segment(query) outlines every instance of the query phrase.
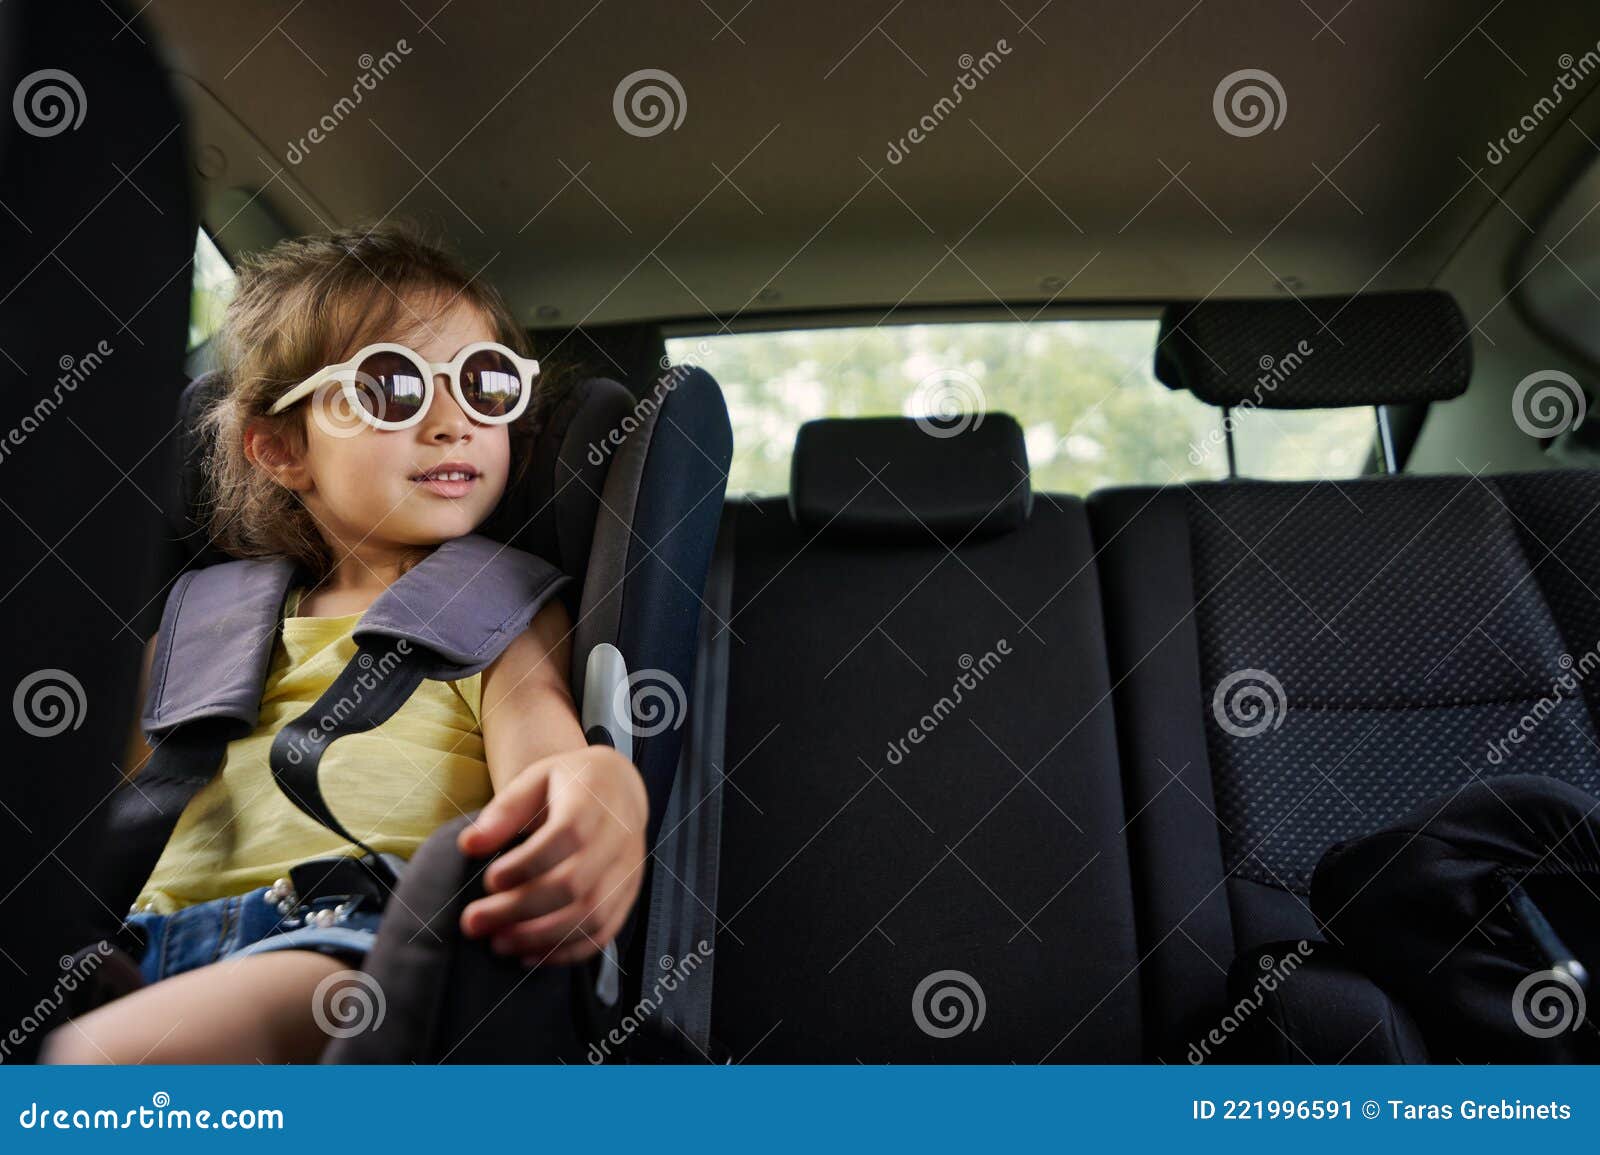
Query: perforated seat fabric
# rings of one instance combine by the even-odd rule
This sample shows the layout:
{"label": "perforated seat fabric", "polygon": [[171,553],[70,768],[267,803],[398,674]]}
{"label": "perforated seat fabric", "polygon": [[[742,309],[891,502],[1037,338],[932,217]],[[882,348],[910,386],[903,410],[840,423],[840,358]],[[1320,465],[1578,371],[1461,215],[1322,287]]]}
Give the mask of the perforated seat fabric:
{"label": "perforated seat fabric", "polygon": [[[1417,477],[1334,483],[1227,482],[1163,490],[1112,490],[1089,500],[1109,613],[1110,660],[1127,774],[1142,937],[1155,951],[1146,976],[1147,1008],[1163,1053],[1222,1010],[1223,989],[1210,969],[1257,943],[1318,934],[1305,898],[1314,866],[1329,844],[1375,830],[1425,801],[1499,774],[1544,773],[1592,792],[1600,789],[1600,755],[1594,712],[1600,672],[1600,568],[1600,473],[1552,473],[1501,478]],[[1194,722],[1173,724],[1172,709],[1198,712]]]}
{"label": "perforated seat fabric", "polygon": [[1471,329],[1451,295],[1434,289],[1384,293],[1249,300],[1208,299],[1194,304],[1175,304],[1164,310],[1155,355],[1155,375],[1171,388],[1186,390],[1211,405],[1294,409],[1430,402],[1459,396],[1468,386],[1472,361]]}
{"label": "perforated seat fabric", "polygon": [[1197,593],[1214,592],[1197,606],[1203,700],[1209,703],[1217,685],[1236,671],[1260,669],[1283,686],[1283,721],[1263,730],[1240,724],[1238,692],[1258,679],[1241,679],[1221,711],[1206,712],[1227,870],[1240,877],[1306,894],[1315,864],[1330,843],[1393,820],[1429,798],[1447,793],[1476,773],[1543,772],[1592,790],[1600,784],[1594,725],[1581,695],[1555,700],[1543,722],[1503,754],[1494,747],[1549,692],[1573,656],[1518,531],[1516,507],[1538,493],[1530,487],[1506,494],[1492,481],[1441,477],[1308,487],[1242,484],[1188,494]]}
{"label": "perforated seat fabric", "polygon": [[[734,1058],[760,1062],[1132,1061],[1141,1057],[1136,943],[1099,596],[1082,502],[1039,498],[1028,523],[1010,533],[962,543],[953,555],[940,543],[882,546],[836,541],[793,523],[783,500],[754,502],[736,510],[721,862],[712,1035]],[[919,726],[927,737],[891,755],[891,745]],[[952,700],[961,674],[976,682]]]}
{"label": "perforated seat fabric", "polygon": [[[1593,718],[1600,716],[1600,671],[1582,661],[1586,651],[1592,659],[1600,650],[1600,508],[1600,474],[1590,470],[1565,470],[1545,473],[1509,475],[1496,480],[1496,488],[1507,501],[1531,568],[1553,612],[1566,644],[1565,650],[1578,664],[1579,684]],[[1590,750],[1596,762],[1600,762],[1600,751]]]}

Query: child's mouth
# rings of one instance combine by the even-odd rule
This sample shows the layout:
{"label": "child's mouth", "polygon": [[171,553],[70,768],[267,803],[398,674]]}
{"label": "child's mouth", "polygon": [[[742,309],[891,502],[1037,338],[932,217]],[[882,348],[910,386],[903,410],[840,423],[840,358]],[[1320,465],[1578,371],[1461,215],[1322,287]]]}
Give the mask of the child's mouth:
{"label": "child's mouth", "polygon": [[480,476],[475,468],[465,463],[447,462],[428,470],[411,475],[410,480],[423,490],[445,498],[461,498],[470,493]]}

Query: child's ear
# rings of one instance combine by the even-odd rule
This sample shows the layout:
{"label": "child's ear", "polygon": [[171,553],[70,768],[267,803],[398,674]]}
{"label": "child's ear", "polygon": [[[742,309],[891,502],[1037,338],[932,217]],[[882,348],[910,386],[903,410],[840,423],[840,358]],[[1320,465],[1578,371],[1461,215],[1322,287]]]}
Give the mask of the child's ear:
{"label": "child's ear", "polygon": [[251,422],[245,425],[243,438],[246,457],[254,464],[268,473],[277,483],[294,492],[306,492],[313,486],[309,469],[304,462],[303,450],[291,443],[289,438],[261,423]]}

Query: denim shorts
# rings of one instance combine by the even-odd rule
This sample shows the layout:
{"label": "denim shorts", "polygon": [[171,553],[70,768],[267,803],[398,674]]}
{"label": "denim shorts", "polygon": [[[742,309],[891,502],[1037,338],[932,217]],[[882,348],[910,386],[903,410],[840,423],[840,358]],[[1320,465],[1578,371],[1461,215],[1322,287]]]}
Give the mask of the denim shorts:
{"label": "denim shorts", "polygon": [[172,913],[134,912],[124,920],[145,943],[139,967],[147,984],[218,961],[283,949],[307,949],[341,958],[358,967],[374,943],[382,912],[371,898],[332,896],[291,907],[275,888],[261,887],[240,895],[223,897],[179,909]]}

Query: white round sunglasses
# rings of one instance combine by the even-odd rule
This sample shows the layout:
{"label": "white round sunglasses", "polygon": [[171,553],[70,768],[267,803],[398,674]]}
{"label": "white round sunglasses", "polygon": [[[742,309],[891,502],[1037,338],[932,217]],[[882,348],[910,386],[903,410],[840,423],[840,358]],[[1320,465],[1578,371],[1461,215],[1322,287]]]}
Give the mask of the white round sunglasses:
{"label": "white round sunglasses", "polygon": [[449,363],[428,362],[408,346],[383,341],[365,346],[344,363],[327,366],[284,394],[268,411],[278,415],[329,382],[338,382],[350,409],[370,426],[383,430],[402,430],[420,423],[432,404],[437,375],[448,377],[454,399],[474,421],[486,424],[507,424],[517,419],[527,408],[539,367],[537,360],[524,358],[499,342],[486,341],[466,345]]}

